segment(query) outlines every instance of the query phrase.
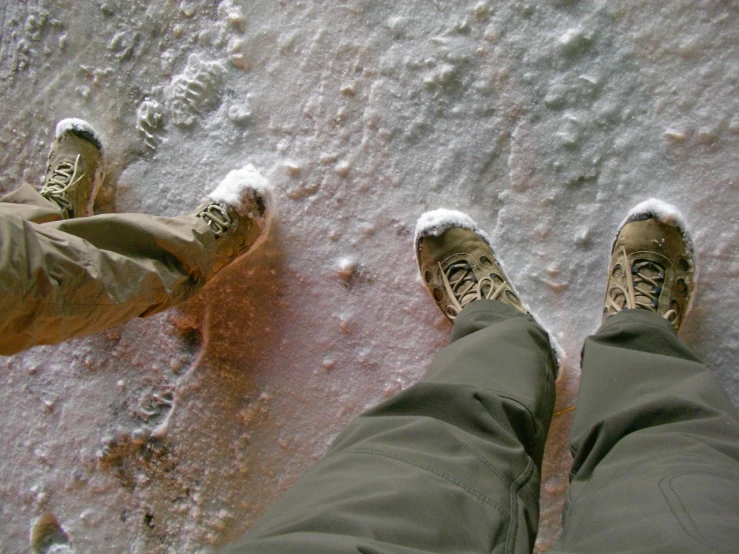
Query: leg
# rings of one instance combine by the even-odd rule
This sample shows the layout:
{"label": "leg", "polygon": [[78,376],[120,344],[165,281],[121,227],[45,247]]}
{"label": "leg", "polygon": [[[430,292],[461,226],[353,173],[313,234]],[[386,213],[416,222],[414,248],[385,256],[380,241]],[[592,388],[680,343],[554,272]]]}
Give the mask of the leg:
{"label": "leg", "polygon": [[571,443],[574,459],[571,485],[566,504],[563,533],[558,548],[568,552],[735,552],[739,539],[739,420],[734,408],[712,373],[677,336],[668,321],[644,310],[630,310],[611,317],[595,335],[587,340],[584,348],[582,378]]}
{"label": "leg", "polygon": [[618,234],[612,250],[602,328],[585,342],[578,404],[572,432],[571,446],[574,458],[570,487],[565,508],[563,533],[558,547],[567,552],[735,552],[739,539],[739,417],[712,373],[676,335],[689,306],[695,278],[692,242],[682,218],[672,206],[651,199],[632,209]]}
{"label": "leg", "polygon": [[99,135],[89,123],[78,119],[65,119],[58,123],[48,158],[44,187],[38,192],[28,184],[0,199],[0,355],[9,355],[35,345],[50,344],[110,327],[134,317],[151,315],[185,300],[197,292],[208,279],[236,258],[253,251],[268,233],[270,217],[268,184],[252,166],[230,172],[199,209],[191,215],[171,218],[132,214],[92,215],[94,201],[104,175],[103,146]]}
{"label": "leg", "polygon": [[432,296],[453,324],[452,343],[437,354],[425,380],[355,419],[333,444],[325,458],[306,474],[239,542],[227,548],[225,552],[324,554],[354,552],[385,554],[531,552],[538,526],[540,467],[554,402],[555,363],[547,335],[526,311],[499,265],[486,236],[467,215],[442,209],[424,214],[418,223],[415,244],[420,271]]}
{"label": "leg", "polygon": [[27,221],[35,223],[43,223],[62,220],[63,216],[61,211],[57,206],[40,195],[31,185],[24,183],[20,188],[0,198],[0,218],[10,213],[18,216]]}
{"label": "leg", "polygon": [[[0,355],[9,355],[38,344],[51,344],[111,327],[134,317],[152,315],[190,298],[222,267],[255,249],[268,233],[271,210],[268,189],[265,182],[252,166],[230,172],[197,212],[188,216],[168,218],[136,214],[114,214],[58,220],[39,224],[28,221],[30,211],[38,208],[21,203],[0,203]],[[39,195],[32,190],[20,189],[22,197],[32,200]]]}
{"label": "leg", "polygon": [[133,317],[149,315],[165,309],[192,296],[204,283],[213,263],[215,235],[203,220],[192,216],[165,218],[133,214],[104,215],[39,224],[31,223],[19,215],[4,213],[0,220],[0,354],[8,355],[38,344],[50,344],[110,327]]}
{"label": "leg", "polygon": [[469,305],[456,319],[451,344],[438,353],[425,380],[355,419],[333,444],[325,458],[305,474],[265,516],[255,524],[243,538],[223,552],[326,554],[356,552],[392,554],[474,552],[531,552],[537,529],[540,463],[554,401],[554,361],[546,333],[528,315],[494,300],[480,300]]}

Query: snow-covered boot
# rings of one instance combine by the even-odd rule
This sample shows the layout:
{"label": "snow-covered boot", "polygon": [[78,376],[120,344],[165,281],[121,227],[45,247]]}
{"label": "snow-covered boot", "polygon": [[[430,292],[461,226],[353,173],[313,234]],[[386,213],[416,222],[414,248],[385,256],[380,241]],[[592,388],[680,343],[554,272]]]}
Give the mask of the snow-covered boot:
{"label": "snow-covered boot", "polygon": [[487,236],[468,215],[457,211],[440,209],[423,214],[417,223],[415,237],[415,252],[425,286],[443,313],[453,321],[466,305],[475,300],[487,298],[501,301],[523,312],[527,313],[511,283],[506,276],[500,263],[497,259]]}
{"label": "snow-covered boot", "polygon": [[49,153],[44,185],[40,192],[42,196],[60,208],[65,219],[92,215],[94,201],[103,181],[105,170],[102,142],[98,134],[90,124],[84,120],[68,118],[57,123],[55,137]]}
{"label": "snow-covered boot", "polygon": [[209,278],[231,262],[255,250],[265,239],[268,234],[272,215],[272,203],[270,189],[267,182],[251,164],[240,169],[231,171],[193,214],[206,222],[216,236],[215,245],[216,249],[215,260]]}
{"label": "snow-covered boot", "polygon": [[687,228],[678,211],[673,206],[655,199],[650,199],[634,207],[621,225],[612,249],[606,293],[603,311],[603,320],[625,309],[644,309],[654,312],[667,319],[678,330],[689,308],[692,293],[695,287],[695,267],[692,243]]}

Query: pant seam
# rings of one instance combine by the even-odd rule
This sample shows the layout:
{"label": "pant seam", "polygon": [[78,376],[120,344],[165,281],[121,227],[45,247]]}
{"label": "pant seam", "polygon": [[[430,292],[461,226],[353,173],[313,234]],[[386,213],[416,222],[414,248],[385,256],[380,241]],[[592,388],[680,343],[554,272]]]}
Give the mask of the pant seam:
{"label": "pant seam", "polygon": [[514,552],[515,548],[515,539],[518,532],[518,493],[530,479],[533,473],[534,465],[530,457],[527,462],[527,466],[511,484],[510,489],[510,521],[507,536],[505,552]]}
{"label": "pant seam", "polygon": [[[464,442],[457,440],[457,444],[469,452],[483,464],[493,474],[505,487],[510,480],[503,477],[484,456],[479,453],[473,448]],[[530,491],[524,489],[525,485],[520,488],[531,500],[538,502],[538,497],[534,497]],[[528,464],[532,462],[527,456],[527,470],[528,468]]]}
{"label": "pant seam", "polygon": [[346,453],[355,454],[360,454],[378,456],[392,459],[428,472],[456,486],[464,491],[468,494],[484,504],[488,505],[497,511],[503,516],[511,519],[511,514],[504,508],[482,493],[471,487],[460,482],[451,475],[428,465],[409,460],[401,456],[373,449],[351,449]]}
{"label": "pant seam", "polygon": [[[478,393],[474,393],[473,397],[477,400],[490,417],[494,419],[499,425],[509,431],[514,431],[509,421],[499,418],[496,414],[491,411],[483,400]],[[500,398],[507,398],[502,396],[501,391],[494,390],[490,391]],[[518,404],[521,403],[511,398],[506,399],[512,400]]]}
{"label": "pant seam", "polygon": [[[527,406],[521,401],[514,397],[506,395],[501,391],[495,391],[498,396],[502,399],[505,399],[514,402],[525,410],[535,429],[534,435],[523,443],[524,447],[528,452],[531,448],[540,437],[544,428],[540,425],[537,425],[535,416]],[[489,414],[500,423],[503,423],[497,418],[485,407]],[[513,426],[507,421],[507,427],[513,432]]]}
{"label": "pant seam", "polygon": [[466,450],[474,456],[479,461],[492,473],[493,473],[502,484],[505,485],[507,480],[502,477],[492,466],[484,457],[477,452],[471,447],[465,443],[461,441],[456,441],[459,446]]}

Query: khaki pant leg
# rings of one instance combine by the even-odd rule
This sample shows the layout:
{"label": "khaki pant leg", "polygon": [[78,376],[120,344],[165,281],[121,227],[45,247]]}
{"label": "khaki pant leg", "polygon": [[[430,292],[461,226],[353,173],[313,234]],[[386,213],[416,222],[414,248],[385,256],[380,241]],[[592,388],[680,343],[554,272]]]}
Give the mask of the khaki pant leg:
{"label": "khaki pant leg", "polygon": [[24,183],[20,188],[0,198],[0,217],[6,214],[14,214],[23,218],[24,220],[36,223],[42,223],[61,220],[63,218],[62,213],[56,205],[42,197],[31,185]]}
{"label": "khaki pant leg", "polygon": [[238,542],[224,549],[225,553],[344,554],[351,552],[370,554],[489,553],[531,552],[538,525],[538,503],[541,456],[552,413],[554,398],[554,361],[546,333],[531,318],[497,301],[479,300],[467,307],[455,322],[451,344],[438,353],[425,379],[353,420],[334,442],[326,456],[302,477]]}
{"label": "khaki pant leg", "polygon": [[567,552],[694,553],[735,553],[739,544],[739,420],[733,406],[713,374],[677,336],[668,322],[654,314],[640,310],[629,310],[613,316],[585,343],[578,403],[571,438],[574,459],[571,484],[565,507],[563,534],[557,548]]}
{"label": "khaki pant leg", "polygon": [[211,268],[214,236],[205,222],[192,216],[169,218],[135,214],[111,214],[37,224],[11,209],[17,206],[20,212],[23,206],[0,202],[0,348],[0,354],[9,355],[38,344],[51,344],[111,327],[134,317],[153,314],[187,299],[199,290]]}

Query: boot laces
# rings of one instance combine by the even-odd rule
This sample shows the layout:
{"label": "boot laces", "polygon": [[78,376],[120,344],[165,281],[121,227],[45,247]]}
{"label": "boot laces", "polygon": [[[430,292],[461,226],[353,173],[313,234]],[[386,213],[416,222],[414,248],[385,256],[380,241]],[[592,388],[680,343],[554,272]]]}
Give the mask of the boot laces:
{"label": "boot laces", "polygon": [[211,202],[200,211],[197,216],[204,220],[210,227],[216,236],[216,237],[220,237],[226,233],[233,223],[233,219],[229,214],[225,207],[215,202]]}
{"label": "boot laces", "polygon": [[[625,247],[622,247],[621,265],[626,277],[626,287],[614,282],[611,287],[608,296],[609,307],[618,312],[624,309],[630,309],[639,308],[658,313],[659,297],[663,288],[665,277],[665,268],[655,261],[647,260],[637,260],[630,266]],[[678,319],[678,312],[674,309],[670,309],[662,316],[673,324]],[[623,302],[619,302],[619,298],[623,298]]]}
{"label": "boot laces", "polygon": [[77,155],[74,162],[67,160],[63,160],[57,163],[53,170],[51,175],[47,180],[41,192],[43,197],[57,204],[60,208],[68,210],[72,208],[72,202],[66,193],[72,187],[84,177],[84,173],[74,179],[79,163],[80,155]]}
{"label": "boot laces", "polygon": [[[477,278],[470,264],[465,261],[460,261],[450,264],[446,269],[438,262],[445,290],[451,303],[447,307],[447,312],[454,317],[464,309],[470,302],[480,299],[497,299],[502,294],[506,287],[506,281],[500,276],[493,273],[481,279]],[[497,286],[493,277],[498,277],[501,282]]]}

